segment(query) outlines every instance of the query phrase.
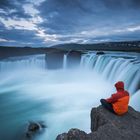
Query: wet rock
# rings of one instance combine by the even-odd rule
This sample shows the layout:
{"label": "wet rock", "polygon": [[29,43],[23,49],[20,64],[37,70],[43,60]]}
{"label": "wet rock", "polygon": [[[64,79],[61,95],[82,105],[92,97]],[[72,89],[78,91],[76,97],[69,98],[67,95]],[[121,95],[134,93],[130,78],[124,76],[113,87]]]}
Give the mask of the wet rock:
{"label": "wet rock", "polygon": [[79,51],[75,51],[74,50],[70,51],[67,55],[67,68],[76,68],[80,66],[81,56],[82,53]]}
{"label": "wet rock", "polygon": [[46,127],[45,123],[42,121],[38,121],[40,122],[29,122],[28,127],[27,125],[26,136],[27,138],[31,138],[38,134],[42,133]]}
{"label": "wet rock", "polygon": [[67,133],[62,134],[57,137],[56,140],[140,140],[140,112],[135,111],[132,107],[129,107],[128,112],[122,116],[118,116],[110,112],[101,106],[94,108],[91,111],[91,132],[88,134],[85,133],[85,132],[78,129],[72,129]]}
{"label": "wet rock", "polygon": [[101,51],[100,51],[95,54],[97,55],[104,55],[105,53]]}
{"label": "wet rock", "polygon": [[46,64],[46,68],[49,69],[55,69],[53,70],[58,69],[62,69],[63,67],[63,62],[64,52],[60,52],[62,51],[58,52],[55,52],[47,53],[45,58]]}
{"label": "wet rock", "polygon": [[56,139],[59,140],[68,140],[68,134],[66,133],[61,133],[63,134],[58,135]]}
{"label": "wet rock", "polygon": [[86,140],[87,138],[87,134],[85,132],[78,129],[71,129],[71,131],[70,129],[68,133],[64,133],[57,136],[56,140]]}

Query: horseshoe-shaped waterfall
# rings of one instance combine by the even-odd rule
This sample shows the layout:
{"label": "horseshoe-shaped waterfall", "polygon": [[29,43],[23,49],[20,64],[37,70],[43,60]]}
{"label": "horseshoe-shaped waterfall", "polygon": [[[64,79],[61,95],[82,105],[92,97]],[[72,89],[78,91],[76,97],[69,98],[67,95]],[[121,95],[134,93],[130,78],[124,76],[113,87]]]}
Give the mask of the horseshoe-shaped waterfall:
{"label": "horseshoe-shaped waterfall", "polygon": [[0,61],[0,100],[1,104],[0,109],[2,113],[0,119],[1,124],[0,129],[0,137],[6,140],[12,140],[21,139],[23,134],[26,123],[30,120],[41,120],[45,121],[48,127],[45,132],[45,133],[36,138],[39,140],[45,139],[49,139],[53,140],[58,134],[66,131],[72,128],[76,127],[86,131],[87,133],[89,130],[89,115],[91,107],[100,105],[99,99],[107,97],[115,91],[114,84],[117,81],[121,80],[125,82],[125,88],[129,91],[131,95],[131,99],[130,103],[135,109],[140,111],[140,106],[138,105],[140,97],[140,63],[139,54],[135,53],[128,53],[130,54],[120,53],[106,52],[102,55],[97,55],[96,52],[87,52],[82,55],[81,60],[78,68],[72,69],[67,69],[67,56],[65,53],[63,63],[63,69],[51,70],[46,69],[45,55],[35,55],[20,57],[16,57],[5,59]]}

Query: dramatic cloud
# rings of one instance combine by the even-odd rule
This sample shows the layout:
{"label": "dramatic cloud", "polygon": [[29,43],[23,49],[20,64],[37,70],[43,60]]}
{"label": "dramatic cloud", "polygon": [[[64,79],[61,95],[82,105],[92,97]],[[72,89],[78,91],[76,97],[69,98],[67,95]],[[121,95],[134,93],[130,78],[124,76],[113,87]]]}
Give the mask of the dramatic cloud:
{"label": "dramatic cloud", "polygon": [[5,45],[28,46],[33,46],[37,47],[42,46],[48,46],[59,43],[87,43],[102,42],[111,41],[140,40],[140,1],[138,0],[76,0],[11,0],[0,0],[0,45]]}

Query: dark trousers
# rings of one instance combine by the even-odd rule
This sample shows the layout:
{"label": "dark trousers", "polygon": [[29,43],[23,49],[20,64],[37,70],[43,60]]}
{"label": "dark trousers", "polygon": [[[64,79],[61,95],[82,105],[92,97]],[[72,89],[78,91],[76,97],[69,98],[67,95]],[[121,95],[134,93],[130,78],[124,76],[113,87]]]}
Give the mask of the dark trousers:
{"label": "dark trousers", "polygon": [[115,113],[113,109],[113,108],[112,104],[107,102],[105,99],[101,99],[100,101],[103,107],[110,111],[110,112]]}

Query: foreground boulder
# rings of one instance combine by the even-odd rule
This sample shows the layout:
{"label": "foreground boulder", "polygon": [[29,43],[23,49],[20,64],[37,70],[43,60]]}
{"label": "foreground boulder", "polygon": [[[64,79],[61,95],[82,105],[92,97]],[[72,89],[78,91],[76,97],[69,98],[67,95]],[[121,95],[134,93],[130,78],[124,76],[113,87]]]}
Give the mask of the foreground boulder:
{"label": "foreground boulder", "polygon": [[105,109],[101,106],[94,108],[91,111],[91,133],[88,133],[88,134],[78,129],[70,129],[68,133],[64,133],[57,136],[56,140],[140,140],[140,113],[136,111],[131,107],[129,107],[128,111],[125,115],[121,116],[118,116],[112,113]]}
{"label": "foreground boulder", "polygon": [[57,136],[56,140],[84,140],[88,139],[88,136],[86,132],[85,134],[85,132],[78,129],[71,129],[71,131],[70,129],[68,133],[64,133]]}

